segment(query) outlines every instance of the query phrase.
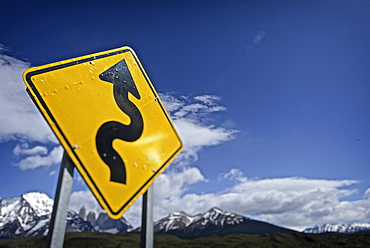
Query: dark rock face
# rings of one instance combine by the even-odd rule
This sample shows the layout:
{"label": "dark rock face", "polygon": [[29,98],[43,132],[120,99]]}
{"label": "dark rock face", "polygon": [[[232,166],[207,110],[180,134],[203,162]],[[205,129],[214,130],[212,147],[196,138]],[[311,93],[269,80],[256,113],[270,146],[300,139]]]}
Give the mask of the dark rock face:
{"label": "dark rock face", "polygon": [[86,220],[92,224],[94,227],[96,224],[96,220],[95,213],[91,211],[90,211],[88,215],[87,216]]}
{"label": "dark rock face", "polygon": [[115,233],[122,232],[126,232],[131,229],[132,229],[132,227],[122,216],[121,218],[116,220],[111,218],[105,213],[100,213],[97,220],[96,221],[95,225],[95,229],[100,231],[107,232],[111,232]]}

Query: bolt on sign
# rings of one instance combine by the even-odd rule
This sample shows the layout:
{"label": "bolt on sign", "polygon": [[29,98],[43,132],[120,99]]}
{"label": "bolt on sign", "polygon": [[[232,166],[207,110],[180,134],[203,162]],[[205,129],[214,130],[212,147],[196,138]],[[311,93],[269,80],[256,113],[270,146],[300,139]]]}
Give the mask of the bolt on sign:
{"label": "bolt on sign", "polygon": [[25,71],[23,77],[29,94],[48,123],[98,201],[112,218],[119,218],[140,195],[145,192],[154,180],[182,150],[182,143],[158,95],[133,50],[128,47],[120,48],[32,68]]}

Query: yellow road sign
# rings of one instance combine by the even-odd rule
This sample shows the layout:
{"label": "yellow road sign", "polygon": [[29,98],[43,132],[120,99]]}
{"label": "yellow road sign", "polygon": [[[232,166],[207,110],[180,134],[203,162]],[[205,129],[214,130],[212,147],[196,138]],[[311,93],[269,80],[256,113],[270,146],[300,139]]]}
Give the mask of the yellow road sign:
{"label": "yellow road sign", "polygon": [[121,48],[80,57],[29,69],[25,71],[23,77],[29,93],[91,190],[100,204],[112,218],[119,218],[140,195],[145,192],[153,181],[181,151],[182,143],[170,119],[153,86],[133,50],[127,46]]}

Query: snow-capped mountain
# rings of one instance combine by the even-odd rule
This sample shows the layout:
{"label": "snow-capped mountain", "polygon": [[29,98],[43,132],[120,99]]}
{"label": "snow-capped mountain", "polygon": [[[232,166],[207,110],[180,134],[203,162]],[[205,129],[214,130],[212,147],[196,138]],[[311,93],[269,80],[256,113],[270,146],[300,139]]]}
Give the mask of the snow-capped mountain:
{"label": "snow-capped mountain", "polygon": [[324,233],[334,232],[339,233],[344,233],[348,234],[353,233],[370,231],[370,224],[366,223],[355,223],[351,224],[325,224],[317,225],[312,228],[308,228],[303,231],[305,233],[311,233],[315,234]]}
{"label": "snow-capped mountain", "polygon": [[[9,238],[31,236],[42,236],[47,234],[51,215],[53,207],[53,200],[49,198],[46,194],[33,192],[16,197],[3,199],[0,199],[0,237],[5,238]],[[76,231],[93,231],[94,227],[89,223],[83,220],[73,211],[69,210],[67,214],[67,231],[71,232]]]}
{"label": "snow-capped mountain", "polygon": [[175,212],[154,223],[154,233],[165,233],[188,239],[211,236],[223,236],[228,234],[239,233],[259,234],[272,233],[293,233],[294,231],[264,222],[255,220],[239,215],[222,210],[218,208],[213,208],[202,214],[198,214],[194,216],[190,216],[184,212]]}
{"label": "snow-capped mountain", "polygon": [[238,224],[242,222],[246,218],[242,216],[230,213],[222,210],[218,208],[213,208],[203,214],[198,214],[194,216],[191,216],[182,211],[180,212],[175,212],[160,220],[155,222],[154,231],[155,233],[160,232],[167,232],[176,230],[181,229],[195,229],[198,225],[203,226],[210,225],[214,225],[222,227],[226,224]]}
{"label": "snow-capped mountain", "polygon": [[[53,200],[49,198],[46,194],[36,192],[32,192],[17,197],[0,199],[0,238],[10,238],[32,236],[42,236],[47,235],[49,227],[49,223],[53,207]],[[92,232],[97,231],[114,233],[126,231],[133,228],[124,218],[117,220],[108,219],[107,215],[103,213],[95,220],[95,213],[90,213],[89,220],[94,220],[93,223],[81,217],[72,210],[68,210],[66,232]]]}

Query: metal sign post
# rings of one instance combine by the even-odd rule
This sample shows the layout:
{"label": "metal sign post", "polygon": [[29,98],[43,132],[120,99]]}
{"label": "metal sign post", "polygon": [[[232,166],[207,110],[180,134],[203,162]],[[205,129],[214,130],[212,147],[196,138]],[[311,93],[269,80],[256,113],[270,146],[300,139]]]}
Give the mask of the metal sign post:
{"label": "metal sign post", "polygon": [[142,211],[142,215],[141,236],[141,248],[152,248],[153,246],[153,239],[154,241],[153,234],[153,185],[151,185],[148,189],[143,195]]}
{"label": "metal sign post", "polygon": [[49,225],[49,229],[48,236],[46,242],[46,247],[57,248],[63,247],[67,218],[69,197],[70,197],[73,181],[74,164],[69,157],[66,152],[64,152],[59,174],[58,182],[56,191],[51,219]]}

